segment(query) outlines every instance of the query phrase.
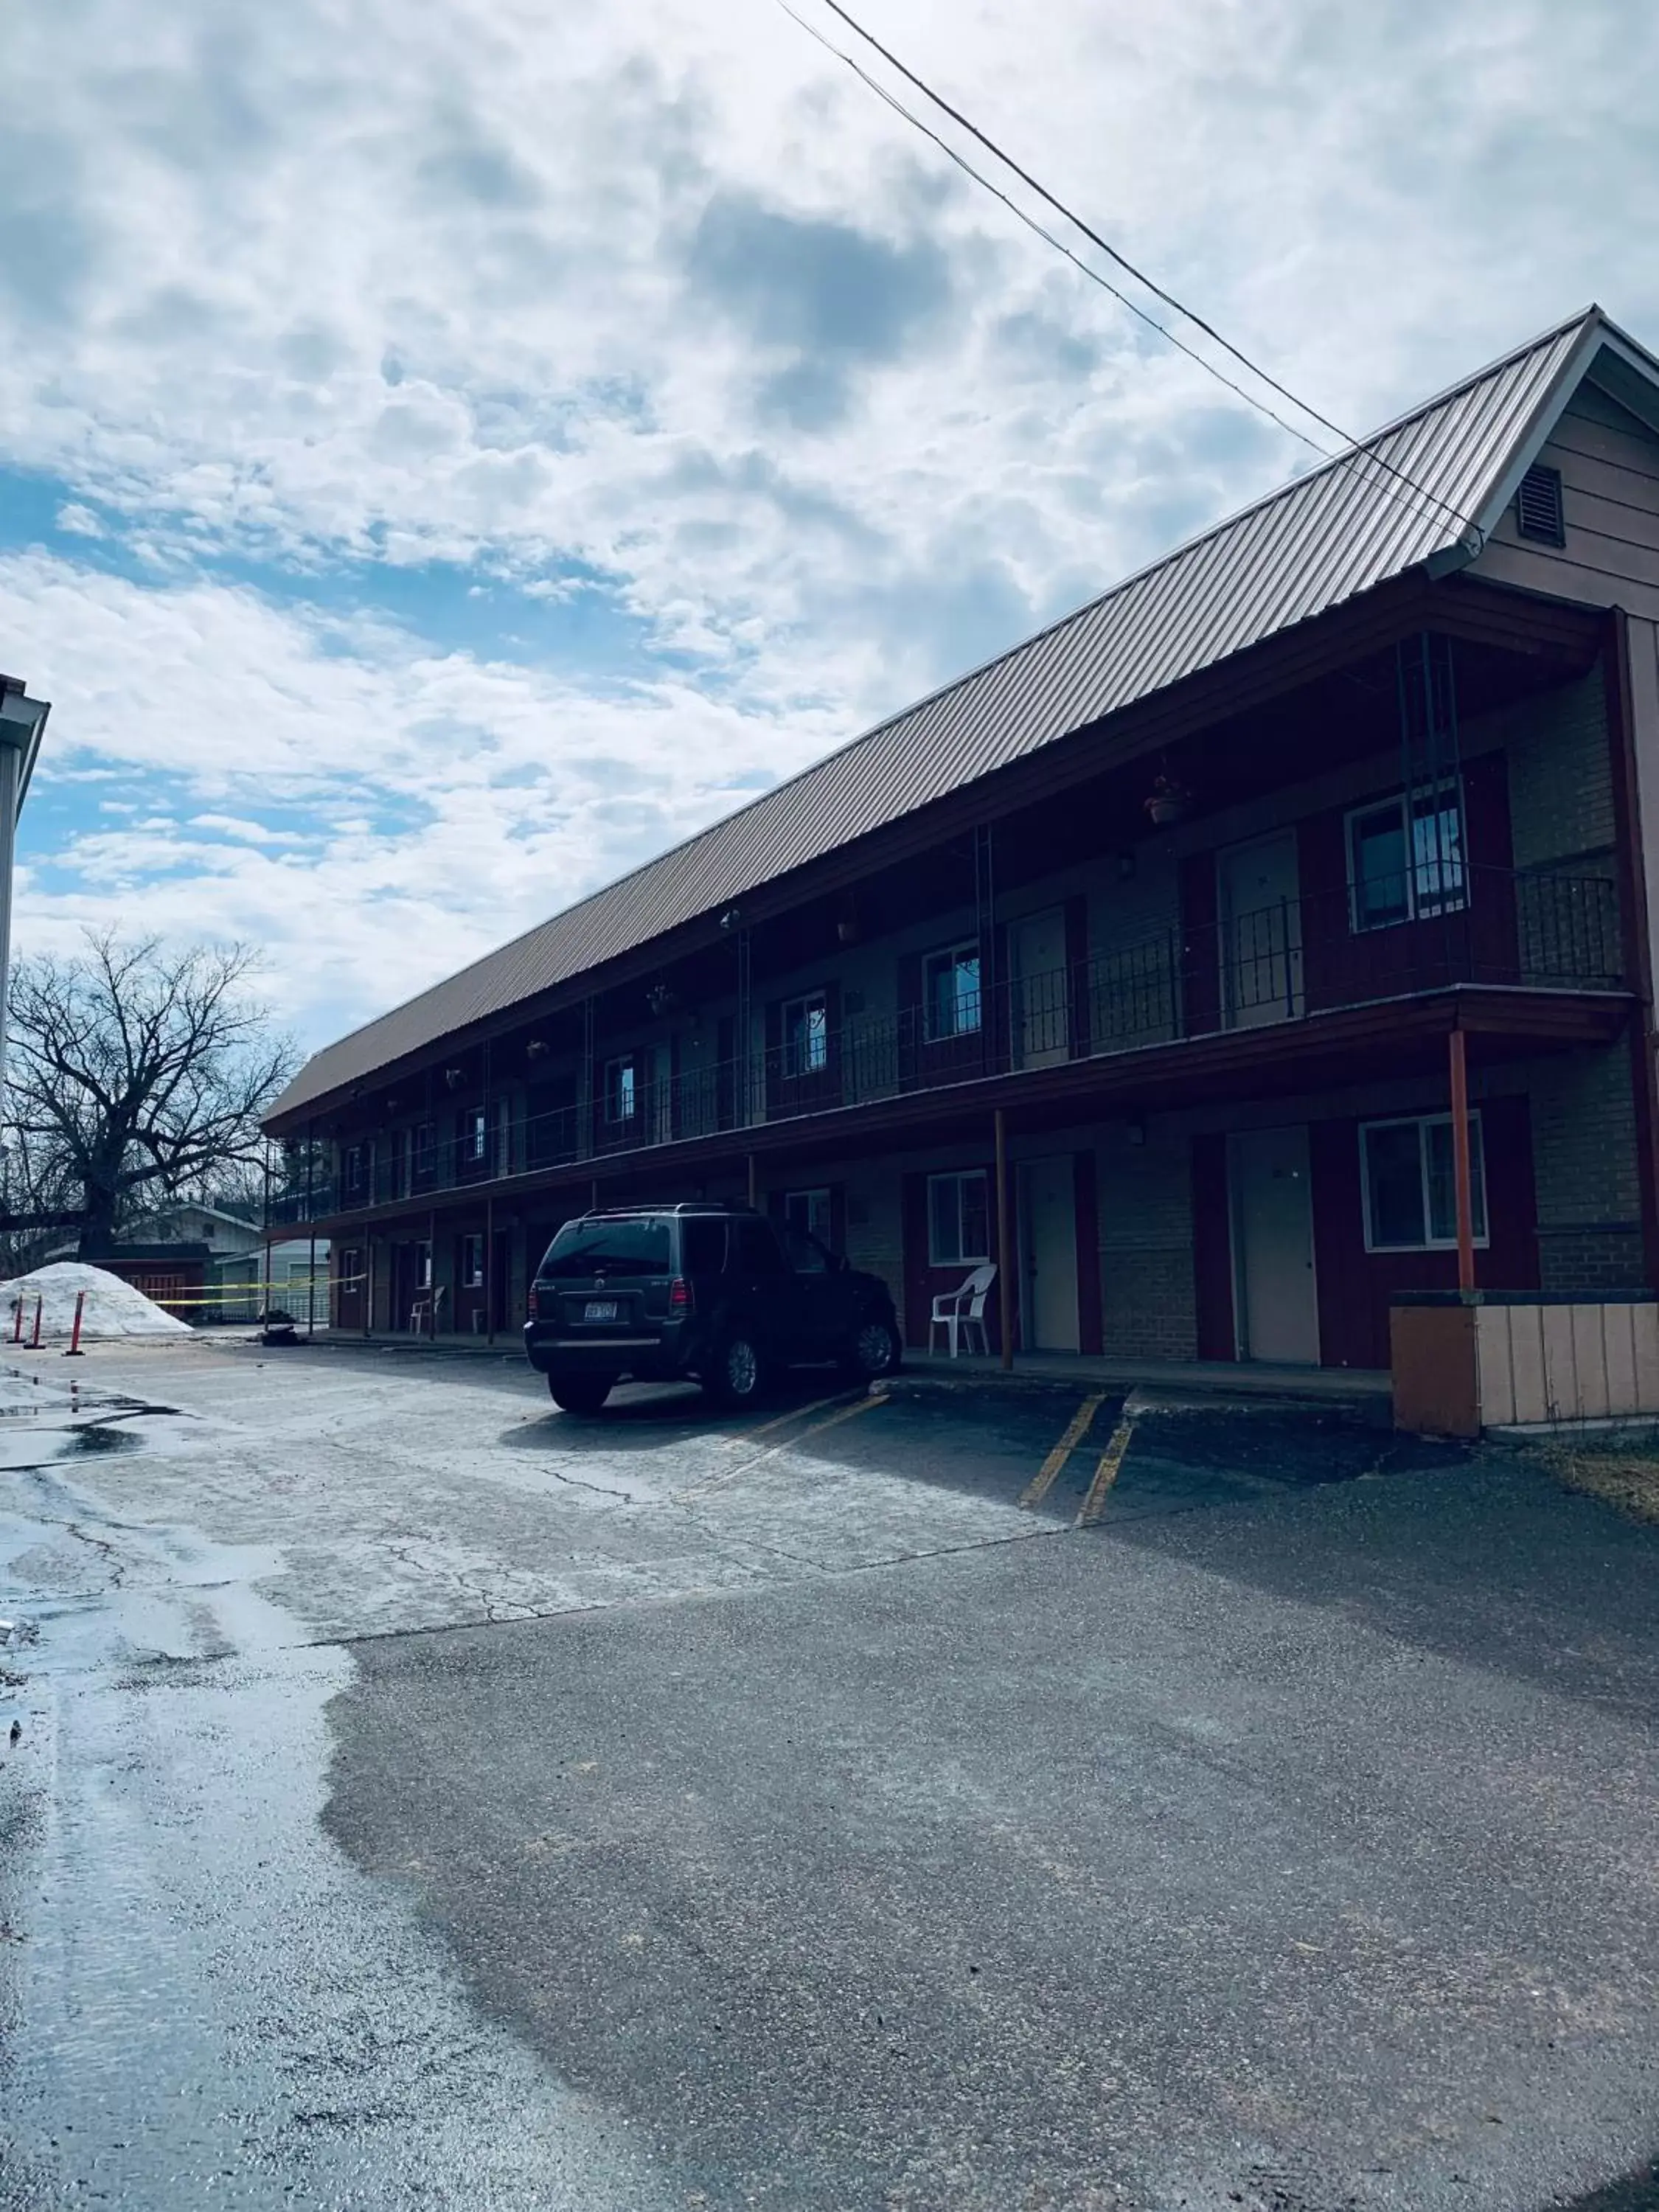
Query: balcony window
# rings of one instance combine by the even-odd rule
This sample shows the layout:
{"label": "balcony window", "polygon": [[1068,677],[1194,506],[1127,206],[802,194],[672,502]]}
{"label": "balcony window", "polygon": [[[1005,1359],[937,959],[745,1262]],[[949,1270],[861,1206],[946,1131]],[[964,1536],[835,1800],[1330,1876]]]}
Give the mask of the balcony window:
{"label": "balcony window", "polygon": [[[1434,1116],[1364,1124],[1360,1132],[1364,1189],[1366,1245],[1372,1251],[1415,1250],[1454,1248],[1456,1242],[1455,1183],[1450,1116]],[[1485,1245],[1488,1238],[1480,1116],[1470,1116],[1471,1209],[1474,1242]]]}
{"label": "balcony window", "polygon": [[633,1121],[636,1115],[638,1100],[636,1063],[630,1055],[611,1060],[605,1064],[604,1090],[605,1119],[611,1125],[625,1125]]}
{"label": "balcony window", "polygon": [[929,1265],[938,1267],[981,1264],[989,1259],[988,1177],[982,1170],[965,1173],[933,1176],[928,1178]]}
{"label": "balcony window", "polygon": [[960,945],[929,956],[925,963],[926,1034],[930,1042],[979,1033],[982,1022],[980,951],[977,943]]}
{"label": "balcony window", "polygon": [[826,995],[822,991],[785,1003],[781,1010],[781,1028],[783,1073],[793,1078],[820,1073],[829,1065],[829,1036]]}
{"label": "balcony window", "polygon": [[471,1163],[482,1164],[486,1160],[488,1150],[488,1120],[485,1109],[482,1106],[468,1110],[463,1118],[463,1147],[465,1158]]}
{"label": "balcony window", "polygon": [[1356,933],[1460,910],[1468,903],[1462,793],[1443,793],[1407,799],[1404,793],[1347,817],[1348,864],[1352,927]]}

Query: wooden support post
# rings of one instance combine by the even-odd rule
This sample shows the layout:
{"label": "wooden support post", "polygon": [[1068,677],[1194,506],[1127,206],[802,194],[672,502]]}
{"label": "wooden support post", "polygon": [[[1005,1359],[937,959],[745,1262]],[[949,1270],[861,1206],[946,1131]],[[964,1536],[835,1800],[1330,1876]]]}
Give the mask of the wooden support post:
{"label": "wooden support post", "polygon": [[495,1242],[494,1203],[492,1195],[487,1199],[483,1252],[484,1298],[487,1341],[493,1344],[496,1326],[495,1303],[495,1280],[494,1258]]}
{"label": "wooden support post", "polygon": [[998,1249],[998,1290],[1001,1368],[1011,1370],[1013,1364],[1012,1241],[1011,1231],[1005,1110],[999,1107],[994,1113],[995,1168]]}
{"label": "wooden support post", "polygon": [[307,1158],[306,1200],[309,1240],[307,1271],[307,1335],[310,1340],[314,1334],[315,1275],[316,1255],[315,1212],[313,1198],[314,1121],[307,1124]]}
{"label": "wooden support post", "polygon": [[1461,1028],[1452,1030],[1449,1036],[1451,1118],[1455,1182],[1458,1278],[1459,1291],[1468,1292],[1474,1288],[1472,1173],[1465,1036]]}
{"label": "wooden support post", "polygon": [[751,1209],[757,1208],[758,1190],[757,1157],[751,1152],[747,1157],[747,1203]]}

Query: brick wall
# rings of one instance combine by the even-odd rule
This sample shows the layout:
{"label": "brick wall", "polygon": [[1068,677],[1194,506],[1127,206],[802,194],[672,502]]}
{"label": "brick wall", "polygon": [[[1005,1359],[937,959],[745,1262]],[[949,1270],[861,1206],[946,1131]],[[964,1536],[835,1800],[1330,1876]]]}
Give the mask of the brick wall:
{"label": "brick wall", "polygon": [[1133,1145],[1124,1132],[1109,1132],[1097,1145],[1103,1346],[1109,1358],[1193,1358],[1197,1355],[1197,1322],[1194,1261],[1190,1145],[1185,1137],[1160,1136],[1149,1128],[1145,1144]]}
{"label": "brick wall", "polygon": [[1529,698],[1499,718],[1505,729],[1509,769],[1511,827],[1515,866],[1525,869],[1607,851],[1614,842],[1613,799],[1603,676],[1599,667],[1576,684]]}
{"label": "brick wall", "polygon": [[1540,1279],[1545,1290],[1614,1290],[1644,1286],[1634,1102],[1629,1042],[1622,1040],[1609,1048],[1541,1058],[1528,1068],[1537,1199]]}

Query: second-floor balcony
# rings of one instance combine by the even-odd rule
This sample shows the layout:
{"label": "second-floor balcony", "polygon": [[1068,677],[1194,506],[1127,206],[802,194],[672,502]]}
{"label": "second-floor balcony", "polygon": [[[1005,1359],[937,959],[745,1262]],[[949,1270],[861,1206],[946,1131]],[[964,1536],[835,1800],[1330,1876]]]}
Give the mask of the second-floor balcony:
{"label": "second-floor balcony", "polygon": [[958,959],[949,991],[888,1013],[765,1024],[768,1042],[708,1063],[677,1066],[669,1050],[638,1052],[597,1069],[568,1103],[537,1114],[513,1110],[504,1097],[467,1113],[448,1139],[423,1124],[355,1147],[341,1182],[274,1207],[276,1219],[319,1218],[973,1082],[1238,1032],[1262,1031],[1345,1009],[1377,1008],[1464,986],[1530,994],[1618,994],[1626,987],[1617,887],[1610,877],[1468,867],[1458,862],[1421,866],[1397,886],[1368,883],[1362,912],[1352,885],[1303,892],[1243,912],[1186,920],[1073,963],[1027,975],[996,971],[1006,933],[990,933],[983,960]]}

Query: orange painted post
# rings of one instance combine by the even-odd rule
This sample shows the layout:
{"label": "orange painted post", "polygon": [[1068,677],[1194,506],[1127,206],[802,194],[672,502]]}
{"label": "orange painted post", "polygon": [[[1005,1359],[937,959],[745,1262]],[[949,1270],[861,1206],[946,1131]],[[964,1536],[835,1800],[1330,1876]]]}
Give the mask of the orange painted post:
{"label": "orange painted post", "polygon": [[1472,1174],[1465,1039],[1462,1029],[1454,1029],[1449,1037],[1452,1137],[1455,1183],[1458,1285],[1461,1292],[1474,1289],[1474,1251],[1473,1230]]}
{"label": "orange painted post", "polygon": [[84,1356],[81,1351],[81,1341],[85,1293],[83,1290],[77,1292],[72,1326],[71,1345],[64,1356],[74,1357]]}
{"label": "orange painted post", "polygon": [[29,1348],[37,1349],[40,1347],[43,1307],[43,1295],[38,1295],[31,1340]]}

